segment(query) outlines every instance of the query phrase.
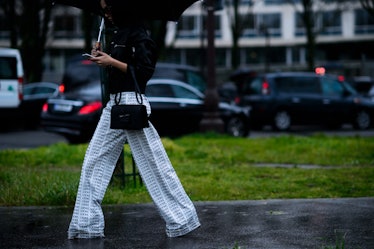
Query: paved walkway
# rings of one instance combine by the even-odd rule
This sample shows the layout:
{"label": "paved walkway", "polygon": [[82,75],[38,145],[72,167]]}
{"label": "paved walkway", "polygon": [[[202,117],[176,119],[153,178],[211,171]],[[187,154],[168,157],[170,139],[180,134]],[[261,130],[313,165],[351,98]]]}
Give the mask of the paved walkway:
{"label": "paved walkway", "polygon": [[0,229],[0,248],[8,249],[19,248],[32,249],[45,248],[76,248],[109,249],[114,248],[145,249],[245,249],[309,249],[334,249],[343,247],[335,247],[340,241],[344,241],[344,249],[374,249],[374,198],[345,198],[341,199],[301,199],[279,200],[241,201],[213,202],[195,202],[202,225],[199,229],[183,237],[177,238],[167,238],[164,231],[164,225],[153,204],[103,206],[106,219],[106,239],[78,240],[67,240],[66,231],[71,217],[72,207],[0,207],[1,224]]}

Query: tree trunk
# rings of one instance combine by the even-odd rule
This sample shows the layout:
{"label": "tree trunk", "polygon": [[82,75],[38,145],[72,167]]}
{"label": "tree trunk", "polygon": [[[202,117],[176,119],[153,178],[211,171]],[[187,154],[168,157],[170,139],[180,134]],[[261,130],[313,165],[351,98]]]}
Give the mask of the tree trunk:
{"label": "tree trunk", "polygon": [[241,19],[239,15],[238,8],[239,10],[239,0],[233,0],[233,11],[234,17],[233,15],[234,20],[231,26],[232,30],[233,40],[232,53],[232,57],[231,64],[233,69],[237,69],[240,64],[240,50],[238,42],[239,42],[239,38],[242,32],[240,22],[241,24]]}
{"label": "tree trunk", "polygon": [[369,14],[374,17],[374,0],[360,0],[361,4],[366,11],[368,11]]}
{"label": "tree trunk", "polygon": [[[84,51],[88,53],[91,53],[92,48],[94,44],[92,44],[93,39],[93,35],[92,32],[94,27],[93,26],[95,22],[94,18],[98,18],[97,17],[92,15],[90,12],[86,11],[82,11],[82,29],[84,33]],[[99,25],[97,28],[99,29]]]}
{"label": "tree trunk", "polygon": [[314,26],[313,10],[312,8],[313,4],[313,0],[303,0],[302,3],[303,3],[304,11],[302,15],[303,17],[303,21],[305,25],[307,40],[307,57],[308,69],[313,72],[315,65],[315,58],[316,40],[315,42],[316,36],[314,30]]}
{"label": "tree trunk", "polygon": [[[48,24],[50,19],[51,11],[51,7],[48,2],[40,1],[35,1],[23,0],[22,2],[23,10],[20,21],[20,37],[22,41],[20,49],[22,54],[25,72],[26,80],[28,82],[32,82],[41,81],[42,78],[43,68],[42,60],[44,56],[44,49],[46,41],[46,34],[48,30]],[[44,13],[41,17],[40,13]]]}
{"label": "tree trunk", "polygon": [[18,38],[18,31],[19,33],[18,26],[18,22],[15,11],[15,0],[9,0],[7,1],[0,1],[0,6],[3,10],[7,19],[9,27],[10,35],[10,47],[13,48],[17,48]]}

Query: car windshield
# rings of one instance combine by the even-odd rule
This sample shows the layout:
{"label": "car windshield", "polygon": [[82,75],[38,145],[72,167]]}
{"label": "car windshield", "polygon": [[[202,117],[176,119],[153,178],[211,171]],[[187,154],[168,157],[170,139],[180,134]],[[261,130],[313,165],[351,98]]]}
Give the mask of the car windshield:
{"label": "car windshield", "polygon": [[90,63],[86,63],[86,61],[80,61],[82,62],[72,64],[67,67],[66,72],[63,78],[63,83],[65,86],[65,90],[66,92],[73,91],[74,88],[89,84],[92,82],[99,81],[100,79],[100,69],[97,65]]}
{"label": "car windshield", "polygon": [[358,93],[348,82],[344,81],[342,83],[348,92],[353,95],[357,95]]}
{"label": "car windshield", "polygon": [[100,81],[96,81],[87,85],[84,85],[73,89],[73,90],[69,92],[72,93],[80,95],[97,96],[101,96],[101,86]]}
{"label": "car windshield", "polygon": [[255,77],[257,78],[252,78],[245,83],[242,88],[242,93],[245,94],[261,94],[262,89],[262,85],[264,80],[262,77]]}
{"label": "car windshield", "polygon": [[187,81],[188,82],[193,86],[197,88],[200,91],[204,93],[206,89],[206,83],[202,76],[196,73],[191,71],[186,73]]}
{"label": "car windshield", "polygon": [[13,79],[17,78],[17,66],[16,68],[17,63],[16,58],[12,57],[0,57],[0,78],[3,79]]}
{"label": "car windshield", "polygon": [[182,86],[170,84],[151,84],[147,86],[146,91],[146,95],[149,97],[158,97],[177,98],[200,99],[204,96],[200,96],[192,91]]}
{"label": "car windshield", "polygon": [[202,75],[197,71],[193,69],[187,68],[178,68],[165,66],[156,66],[155,71],[152,77],[153,78],[163,78],[176,80],[188,83],[189,85],[193,86],[202,92],[205,92],[206,88],[206,81]]}

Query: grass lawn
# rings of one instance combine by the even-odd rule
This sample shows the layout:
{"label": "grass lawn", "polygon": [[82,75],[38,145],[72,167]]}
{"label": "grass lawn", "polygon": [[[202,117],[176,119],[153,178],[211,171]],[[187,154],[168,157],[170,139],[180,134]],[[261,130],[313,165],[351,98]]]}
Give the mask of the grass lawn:
{"label": "grass lawn", "polygon": [[[237,138],[209,133],[206,134],[194,134],[175,139],[163,138],[164,146],[183,185],[193,201],[235,200],[285,198],[317,198],[374,196],[374,137],[329,137],[322,135],[306,136],[286,136],[263,138]],[[74,205],[82,161],[88,144],[72,145],[62,143],[49,146],[26,150],[0,150],[0,188],[2,192],[0,199],[0,206],[59,205]],[[135,188],[132,182],[124,187],[116,176],[106,192],[103,204],[134,203],[145,203],[151,200],[145,187],[138,184]],[[126,171],[131,171],[131,154],[127,144],[125,150]],[[316,165],[319,167],[302,167],[305,165]]]}

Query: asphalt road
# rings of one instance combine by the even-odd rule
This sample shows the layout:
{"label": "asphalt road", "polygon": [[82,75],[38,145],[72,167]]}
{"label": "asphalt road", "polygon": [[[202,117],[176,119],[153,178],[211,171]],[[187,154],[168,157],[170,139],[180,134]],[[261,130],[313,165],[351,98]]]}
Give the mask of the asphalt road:
{"label": "asphalt road", "polygon": [[[25,149],[48,145],[53,144],[60,142],[68,142],[63,136],[53,133],[49,133],[42,130],[43,129],[28,130],[17,128],[19,129],[12,129],[4,130],[0,131],[0,150],[7,149]],[[290,131],[286,132],[275,132],[268,128],[266,128],[260,131],[251,131],[249,138],[265,137],[272,136],[278,136],[287,134],[292,135],[307,136],[315,134],[320,133],[331,136],[374,136],[374,129],[363,131],[357,131],[353,129],[349,126],[345,126],[341,129],[337,130],[325,130],[320,127],[293,127]]]}
{"label": "asphalt road", "polygon": [[[106,219],[106,238],[94,240],[67,240],[66,230],[70,220],[72,211],[71,207],[0,207],[1,224],[0,229],[0,248],[15,249],[22,248],[39,248],[60,249],[85,248],[102,249],[106,248],[189,249],[218,249],[231,248],[270,249],[333,248],[343,241],[346,248],[358,248],[367,249],[374,248],[373,230],[374,214],[373,209],[374,199],[369,197],[362,198],[316,199],[264,200],[252,200],[220,202],[195,202],[202,226],[195,232],[180,238],[167,238],[164,234],[164,224],[153,204],[123,205],[108,205],[103,207]],[[0,149],[21,148],[31,148],[67,141],[61,136],[39,130],[13,130],[0,133]],[[298,127],[286,134],[307,136],[317,132],[337,136],[374,136],[374,130],[356,132],[349,127],[336,131],[325,131],[314,128]],[[252,132],[248,139],[257,137],[274,136],[285,134],[266,130]]]}
{"label": "asphalt road", "polygon": [[0,229],[0,247],[6,249],[23,249],[27,248],[40,249],[234,249],[316,249],[329,248],[374,249],[374,198],[363,198],[317,199],[248,200],[209,202],[195,202],[196,209],[202,226],[186,236],[174,238],[167,238],[164,231],[165,225],[153,203],[132,205],[128,204],[118,205],[104,205],[103,210],[106,220],[105,239],[77,240],[67,240],[67,229],[72,215],[72,207],[0,207],[1,224]]}

